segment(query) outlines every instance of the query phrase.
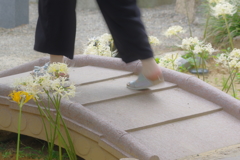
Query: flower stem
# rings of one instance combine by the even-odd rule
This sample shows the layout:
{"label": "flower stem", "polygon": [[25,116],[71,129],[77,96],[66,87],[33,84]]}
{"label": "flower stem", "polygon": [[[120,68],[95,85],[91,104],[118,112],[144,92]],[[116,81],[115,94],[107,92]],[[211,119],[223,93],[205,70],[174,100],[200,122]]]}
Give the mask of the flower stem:
{"label": "flower stem", "polygon": [[204,52],[203,52],[200,57],[201,57],[202,70],[203,80],[204,82],[205,80],[204,69],[205,71],[206,67],[207,69],[204,57]]}
{"label": "flower stem", "polygon": [[229,26],[225,15],[223,15],[223,20],[224,18],[226,26],[228,33],[229,41],[232,49],[234,49],[234,47],[232,37],[230,33]]}
{"label": "flower stem", "polygon": [[198,79],[199,77],[199,75],[198,68],[194,54],[193,53],[193,57],[192,55],[194,63],[197,73]]}
{"label": "flower stem", "polygon": [[180,39],[182,41],[184,39],[182,38],[178,35],[176,33],[176,37]]}
{"label": "flower stem", "polygon": [[[58,141],[59,145],[58,143],[59,149],[59,160],[62,160],[62,153],[61,142],[61,138],[58,132]],[[57,123],[59,129],[60,129],[60,125],[59,116],[58,114]]]}
{"label": "flower stem", "polygon": [[228,83],[228,82],[230,78],[230,76],[229,76],[222,89],[223,92],[226,88]]}
{"label": "flower stem", "polygon": [[206,39],[207,31],[208,26],[210,18],[210,9],[208,7],[208,13],[206,22],[205,27],[203,39],[205,40]]}
{"label": "flower stem", "polygon": [[18,134],[17,143],[17,147],[16,160],[20,159],[19,158],[19,154],[20,142],[20,136],[21,126],[22,108],[24,100],[22,99],[20,104],[19,107],[19,111],[18,126]]}
{"label": "flower stem", "polygon": [[[230,86],[232,86],[233,94],[234,95],[236,95],[235,90],[233,83],[236,76],[236,74],[233,75],[233,78],[232,76],[233,71],[234,72],[233,70],[230,74],[231,81]],[[226,93],[228,93],[228,92],[230,89],[230,87],[229,87]]]}
{"label": "flower stem", "polygon": [[186,14],[187,16],[188,24],[190,35],[191,38],[192,36],[192,32],[190,20],[189,16],[189,12],[188,7],[186,2],[188,1],[186,0],[185,1]]}

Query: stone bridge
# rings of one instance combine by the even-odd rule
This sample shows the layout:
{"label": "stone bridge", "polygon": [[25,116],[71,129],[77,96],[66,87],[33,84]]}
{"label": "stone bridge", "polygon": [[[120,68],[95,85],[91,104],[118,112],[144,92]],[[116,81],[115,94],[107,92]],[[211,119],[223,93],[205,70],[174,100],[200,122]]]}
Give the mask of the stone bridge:
{"label": "stone bridge", "polygon": [[[126,83],[131,80],[134,80],[141,66],[138,61],[127,65],[117,58],[111,58],[87,55],[77,55],[73,61],[67,61],[70,67],[70,80],[76,84],[77,88],[76,97],[68,101],[64,101],[61,105],[61,111],[69,130],[73,140],[77,155],[87,160],[116,160],[126,157],[132,157],[142,160],[174,160],[235,144],[240,142],[240,127],[239,123],[240,113],[240,101],[235,99],[230,96],[193,76],[162,68],[165,80],[165,82],[144,91],[133,91],[126,88]],[[28,75],[35,65],[42,66],[50,59],[46,58],[42,58],[35,61],[4,71],[0,72],[0,129],[17,133],[18,115],[19,109],[17,105],[9,100],[8,95],[12,90],[11,86],[15,78],[22,77]],[[41,139],[46,140],[44,129],[37,107],[32,100],[23,107],[23,114],[21,128],[22,134]]]}

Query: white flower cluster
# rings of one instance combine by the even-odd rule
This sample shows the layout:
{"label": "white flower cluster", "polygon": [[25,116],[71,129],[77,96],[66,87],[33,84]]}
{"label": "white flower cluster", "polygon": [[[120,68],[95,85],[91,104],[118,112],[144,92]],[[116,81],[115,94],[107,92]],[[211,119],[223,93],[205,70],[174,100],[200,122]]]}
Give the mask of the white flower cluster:
{"label": "white flower cluster", "polygon": [[[55,77],[50,73],[45,73],[44,75],[40,76],[30,76],[18,79],[17,78],[14,84],[15,87],[20,90],[25,91],[34,96],[34,98],[38,99],[40,96],[51,92],[51,94],[61,96],[62,98],[66,98],[69,99],[69,97],[74,97],[76,88],[73,84],[69,84],[71,83],[65,79],[68,79],[65,77],[61,77],[61,76],[57,78]],[[49,68],[50,72],[55,71],[56,64],[53,64],[49,66]],[[68,70],[64,67],[60,69],[58,68],[61,72],[67,73],[64,71]],[[66,65],[62,65],[60,66],[64,66]]]}
{"label": "white flower cluster", "polygon": [[209,55],[213,55],[211,54],[216,50],[213,49],[211,44],[210,43],[206,45],[202,44],[199,44],[194,47],[193,53],[195,54],[208,53]]}
{"label": "white flower cluster", "polygon": [[229,65],[232,69],[233,68],[240,70],[240,49],[235,49],[229,54],[229,58],[230,62],[229,60]]}
{"label": "white flower cluster", "polygon": [[199,41],[200,40],[196,37],[189,37],[191,38],[186,38],[182,40],[182,44],[179,46],[183,49],[187,51],[191,51],[195,54],[197,55],[198,54],[206,53],[210,55],[215,51],[210,43],[208,44],[204,44],[203,42]]}
{"label": "white flower cluster", "polygon": [[223,64],[225,68],[226,67],[229,67],[233,69],[237,69],[239,72],[240,68],[240,49],[236,49],[236,47],[233,51],[228,54],[224,53],[221,54],[216,61],[219,63]]}
{"label": "white flower cluster", "polygon": [[[90,39],[84,52],[84,54],[98,55],[101,56],[114,57],[117,53],[117,49],[115,48],[113,39],[111,35],[107,33],[106,33],[101,36]],[[153,36],[149,36],[148,38],[151,45],[159,45],[160,43],[159,39],[158,38]]]}
{"label": "white flower cluster", "polygon": [[223,53],[215,60],[218,64],[219,63],[223,64],[224,67],[227,67],[228,65],[228,55],[224,53]]}
{"label": "white flower cluster", "polygon": [[185,50],[193,50],[196,45],[201,45],[201,43],[197,37],[189,37],[191,38],[186,38],[182,40],[182,44],[178,46]]}
{"label": "white flower cluster", "polygon": [[176,60],[176,59],[180,58],[180,55],[178,54],[174,54],[168,53],[170,54],[167,54],[160,58],[159,61],[158,65],[169,69],[176,70],[178,69],[178,64]]}
{"label": "white flower cluster", "polygon": [[66,74],[64,75],[68,74],[68,69],[67,64],[63,63],[52,63],[52,64],[48,66],[48,68],[47,72],[53,75],[53,76],[57,76],[58,78],[59,74],[64,74]]}
{"label": "white flower cluster", "polygon": [[161,42],[160,42],[158,38],[153,36],[149,36],[148,39],[149,37],[149,43],[152,45],[160,45]]}
{"label": "white flower cluster", "polygon": [[84,54],[88,54],[104,56],[111,57],[115,50],[113,48],[114,44],[113,43],[113,39],[111,35],[107,33],[106,33],[101,36],[94,38],[90,39],[88,43],[87,47],[84,52]]}
{"label": "white flower cluster", "polygon": [[212,7],[212,12],[213,10],[212,15],[215,16],[217,18],[220,16],[231,15],[231,16],[237,12],[237,8],[236,6],[231,4],[227,2],[223,2],[221,3],[217,3],[216,6]]}
{"label": "white flower cluster", "polygon": [[169,28],[168,28],[166,32],[163,34],[167,37],[169,37],[177,35],[180,33],[184,33],[185,32],[181,26],[173,26]]}

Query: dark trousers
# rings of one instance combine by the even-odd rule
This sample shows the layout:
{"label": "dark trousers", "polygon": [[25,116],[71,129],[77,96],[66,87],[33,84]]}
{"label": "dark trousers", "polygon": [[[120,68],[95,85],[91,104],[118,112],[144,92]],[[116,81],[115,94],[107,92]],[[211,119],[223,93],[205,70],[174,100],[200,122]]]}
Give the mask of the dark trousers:
{"label": "dark trousers", "polygon": [[[136,0],[97,0],[97,2],[104,18],[112,35],[117,49],[123,61],[127,63],[136,60],[141,59],[145,59],[153,57],[153,53],[150,45],[148,39],[144,26],[141,20],[141,17],[139,9],[136,4]],[[57,55],[63,55],[71,59],[73,58],[75,37],[76,27],[76,19],[75,14],[76,0],[39,0],[39,17],[37,25],[34,50],[42,52]]]}

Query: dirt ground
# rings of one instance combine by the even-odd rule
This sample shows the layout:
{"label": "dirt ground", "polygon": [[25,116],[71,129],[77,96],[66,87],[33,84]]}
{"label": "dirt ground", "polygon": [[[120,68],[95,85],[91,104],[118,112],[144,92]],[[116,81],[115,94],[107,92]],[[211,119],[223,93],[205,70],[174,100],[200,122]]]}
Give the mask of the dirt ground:
{"label": "dirt ground", "polygon": [[[20,153],[19,160],[44,160],[44,158],[42,158],[44,154],[47,154],[47,152],[46,148],[42,147],[46,145],[46,142],[30,137],[26,136],[21,136]],[[2,141],[0,141],[0,160],[15,160],[16,158],[16,154],[17,138],[17,134],[15,133],[0,131],[0,136],[2,139]]]}
{"label": "dirt ground", "polygon": [[[219,66],[217,66],[215,61],[212,59],[207,62],[209,73],[204,76],[205,80],[204,81],[217,88],[221,90],[222,90],[224,82],[224,78],[225,80],[229,77],[229,73],[227,69],[223,67]],[[235,91],[237,92],[237,98],[240,99],[240,80],[236,80],[234,84]],[[232,95],[232,90],[231,90],[227,93],[230,95]],[[202,76],[199,78],[202,79]],[[190,74],[192,73],[187,73]]]}
{"label": "dirt ground", "polygon": [[178,160],[218,160],[226,158],[231,158],[231,157],[233,158],[238,157],[239,159],[240,160],[240,144],[235,144],[237,145],[230,146],[223,148],[207,152],[196,155],[190,156],[180,159]]}
{"label": "dirt ground", "polygon": [[[25,136],[26,135],[21,135],[20,141],[21,139],[20,147],[19,160],[45,160],[47,159],[48,151],[47,142],[42,140],[31,137]],[[0,137],[5,137],[5,141],[0,142],[0,160],[16,160],[16,154],[17,138],[17,134],[0,130]],[[55,146],[54,149],[53,155],[53,159],[51,160],[58,160],[58,146]],[[63,160],[70,160],[67,158],[67,154],[65,150],[62,150],[63,156]],[[77,160],[84,160],[80,157],[77,157]]]}

